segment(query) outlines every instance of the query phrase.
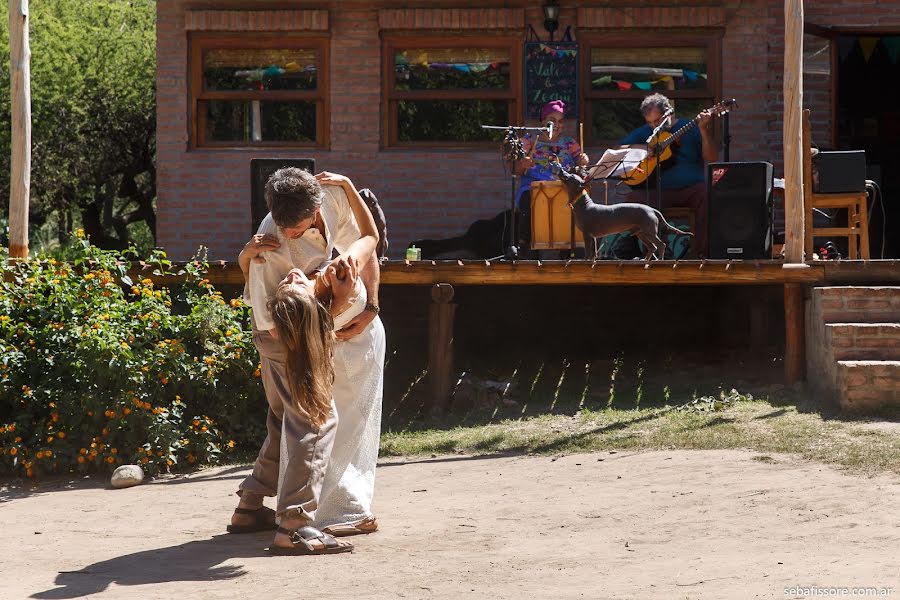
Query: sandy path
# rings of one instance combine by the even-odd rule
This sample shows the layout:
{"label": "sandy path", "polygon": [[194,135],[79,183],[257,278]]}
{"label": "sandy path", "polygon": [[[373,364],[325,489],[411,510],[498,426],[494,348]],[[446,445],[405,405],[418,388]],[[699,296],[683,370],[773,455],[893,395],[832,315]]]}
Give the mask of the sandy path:
{"label": "sandy path", "polygon": [[602,598],[786,598],[785,589],[795,586],[870,586],[894,588],[890,597],[900,598],[900,477],[863,478],[782,456],[772,462],[754,460],[754,453],[731,451],[699,452],[674,451],[637,454],[609,453],[560,457],[440,458],[406,462],[386,460],[379,469],[378,512],[383,531],[358,538],[354,554],[323,557],[268,557],[264,551],[271,535],[228,536],[223,531],[236,497],[231,493],[248,468],[221,468],[124,490],[103,489],[90,481],[69,486],[45,484],[33,491],[14,486],[0,491],[0,524],[3,528],[0,597],[169,599],[266,598],[507,598],[511,599]]}

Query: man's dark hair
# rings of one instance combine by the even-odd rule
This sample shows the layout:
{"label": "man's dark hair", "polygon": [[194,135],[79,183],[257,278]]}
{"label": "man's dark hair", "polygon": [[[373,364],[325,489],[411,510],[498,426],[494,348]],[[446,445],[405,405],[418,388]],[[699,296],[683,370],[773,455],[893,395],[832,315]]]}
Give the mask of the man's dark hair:
{"label": "man's dark hair", "polygon": [[280,227],[294,227],[300,222],[313,216],[324,200],[324,191],[313,175],[302,169],[294,167],[287,167],[275,171],[266,183],[265,192],[265,200],[274,221]]}
{"label": "man's dark hair", "polygon": [[659,109],[662,114],[673,106],[669,98],[662,94],[658,93],[654,93],[645,97],[641,104],[640,109],[641,114],[646,116],[653,108]]}

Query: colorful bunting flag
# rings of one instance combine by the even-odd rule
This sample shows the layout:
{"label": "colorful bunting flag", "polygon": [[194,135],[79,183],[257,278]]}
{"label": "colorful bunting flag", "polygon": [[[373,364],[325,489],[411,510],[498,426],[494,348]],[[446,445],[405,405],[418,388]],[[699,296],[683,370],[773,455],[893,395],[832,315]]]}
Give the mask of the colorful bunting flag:
{"label": "colorful bunting flag", "polygon": [[879,40],[878,38],[874,37],[859,37],[859,43],[862,49],[864,57],[867,63],[869,61]]}
{"label": "colorful bunting flag", "polygon": [[841,62],[845,61],[856,45],[856,37],[840,36],[838,39],[838,45],[839,57]]}
{"label": "colorful bunting flag", "polygon": [[896,64],[900,58],[900,36],[890,36],[881,38],[881,41],[887,51],[890,60],[892,64]]}

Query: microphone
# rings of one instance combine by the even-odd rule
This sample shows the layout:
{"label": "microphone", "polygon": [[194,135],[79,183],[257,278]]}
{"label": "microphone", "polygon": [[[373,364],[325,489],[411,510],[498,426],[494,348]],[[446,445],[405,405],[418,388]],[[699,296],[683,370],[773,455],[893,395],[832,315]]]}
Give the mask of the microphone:
{"label": "microphone", "polygon": [[553,133],[554,123],[552,120],[548,120],[546,124],[545,128],[547,131],[548,138],[552,138],[553,137]]}
{"label": "microphone", "polygon": [[670,106],[663,114],[661,118],[660,123],[652,132],[645,142],[645,144],[650,144],[655,136],[659,133],[666,123],[668,119],[674,112],[674,108]]}

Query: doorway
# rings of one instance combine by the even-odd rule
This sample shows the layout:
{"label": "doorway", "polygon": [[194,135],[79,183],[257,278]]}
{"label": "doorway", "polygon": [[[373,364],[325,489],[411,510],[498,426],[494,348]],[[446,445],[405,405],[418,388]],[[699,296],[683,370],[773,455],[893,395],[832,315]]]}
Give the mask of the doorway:
{"label": "doorway", "polygon": [[866,151],[867,177],[879,186],[881,194],[870,198],[870,254],[872,258],[900,258],[900,154],[896,150],[896,142],[900,136],[900,105],[897,101],[894,85],[900,76],[900,32],[893,34],[840,33],[831,41],[836,51],[836,107],[835,140],[838,150],[862,149]]}

